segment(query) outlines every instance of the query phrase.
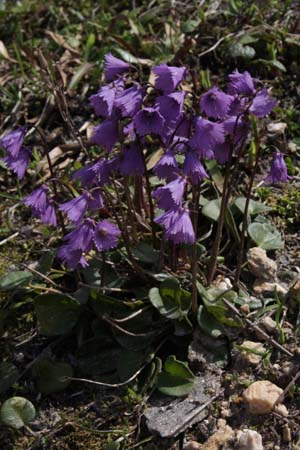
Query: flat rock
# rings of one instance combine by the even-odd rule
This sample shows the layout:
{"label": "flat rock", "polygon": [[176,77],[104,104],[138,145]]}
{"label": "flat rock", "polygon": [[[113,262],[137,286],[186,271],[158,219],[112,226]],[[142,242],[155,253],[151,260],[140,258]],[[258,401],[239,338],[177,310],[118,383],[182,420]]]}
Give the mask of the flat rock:
{"label": "flat rock", "polygon": [[251,351],[262,353],[262,354],[266,352],[266,350],[264,346],[259,342],[257,342],[246,340],[240,345],[245,348],[250,350],[249,351],[245,350],[241,351],[244,360],[248,363],[252,365],[256,365],[260,363],[262,359],[262,355],[253,353]]}
{"label": "flat rock", "polygon": [[281,395],[283,391],[281,388],[267,380],[263,380],[261,381],[257,381],[251,384],[243,393],[243,398],[245,402],[248,406],[250,413],[255,414],[265,414],[271,412],[280,395]]}
{"label": "flat rock", "polygon": [[264,280],[271,281],[275,280],[277,271],[277,263],[268,257],[265,250],[259,247],[252,247],[248,252],[248,268],[251,273],[255,276],[259,278]]}
{"label": "flat rock", "polygon": [[241,432],[239,432],[237,436],[238,440],[238,448],[241,450],[263,450],[262,437],[259,433],[253,430],[250,430],[246,429]]}
{"label": "flat rock", "polygon": [[192,425],[204,419],[207,414],[206,408],[215,397],[219,395],[221,387],[221,379],[220,375],[210,373],[196,377],[193,389],[187,397],[179,398],[158,395],[151,400],[151,405],[146,410],[144,414],[146,419],[146,424],[150,432],[157,433],[163,438],[167,438],[176,436]]}
{"label": "flat rock", "polygon": [[253,290],[256,295],[266,296],[267,295],[274,295],[275,288],[277,291],[277,293],[280,298],[284,297],[287,293],[288,292],[286,287],[276,282],[270,282],[266,281],[263,279],[256,279],[253,285]]}

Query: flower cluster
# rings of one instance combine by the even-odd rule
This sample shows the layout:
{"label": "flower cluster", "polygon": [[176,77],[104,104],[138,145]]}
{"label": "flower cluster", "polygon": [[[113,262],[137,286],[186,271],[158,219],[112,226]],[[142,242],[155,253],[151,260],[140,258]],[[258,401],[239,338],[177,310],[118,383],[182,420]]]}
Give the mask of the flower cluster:
{"label": "flower cluster", "polygon": [[[32,207],[33,213],[46,223],[56,226],[56,213],[64,214],[74,227],[63,239],[64,243],[57,255],[71,268],[88,265],[86,257],[91,250],[106,251],[116,246],[120,231],[109,219],[99,220],[101,210],[104,206],[103,191],[113,180],[123,177],[148,178],[147,159],[153,150],[160,150],[161,156],[152,169],[153,173],[160,181],[160,185],[152,192],[153,200],[161,211],[154,220],[164,229],[164,238],[176,244],[193,244],[197,237],[190,216],[190,192],[209,177],[205,168],[205,160],[215,159],[220,165],[230,161],[247,142],[250,129],[250,115],[262,118],[269,114],[277,103],[269,94],[267,88],[263,86],[246,71],[241,73],[237,70],[230,74],[226,91],[214,86],[196,100],[185,81],[190,77],[186,67],[176,67],[163,64],[152,67],[153,82],[142,83],[136,70],[129,64],[109,54],[105,56],[104,72],[106,83],[89,100],[100,122],[94,129],[92,142],[100,148],[98,159],[83,167],[72,175],[73,180],[80,183],[80,194],[60,205],[51,195],[49,188],[43,185],[23,200],[25,204]],[[0,139],[0,145],[7,152],[6,163],[20,178],[24,176],[31,152],[23,144],[25,130],[21,128]],[[288,181],[284,159],[280,153],[276,152],[268,179],[274,183]]]}

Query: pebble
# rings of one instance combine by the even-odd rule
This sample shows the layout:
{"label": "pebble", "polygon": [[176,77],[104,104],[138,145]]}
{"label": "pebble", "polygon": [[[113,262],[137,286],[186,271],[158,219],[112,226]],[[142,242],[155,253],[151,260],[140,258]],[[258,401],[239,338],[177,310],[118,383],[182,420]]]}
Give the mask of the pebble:
{"label": "pebble", "polygon": [[287,417],[289,415],[289,411],[288,410],[284,404],[277,404],[276,406],[275,404],[274,411],[284,417]]}
{"label": "pebble", "polygon": [[288,291],[286,287],[276,282],[269,282],[263,279],[256,279],[253,285],[253,290],[256,295],[262,295],[260,296],[269,295],[274,295],[275,288],[277,291],[277,295],[278,293],[279,298],[284,298]]}
{"label": "pebble", "polygon": [[262,436],[257,432],[253,430],[251,430],[245,429],[245,430],[238,432],[237,436],[238,440],[238,448],[241,450],[263,450],[262,440]]}
{"label": "pebble", "polygon": [[227,446],[227,443],[233,439],[235,434],[234,430],[228,425],[227,425],[225,420],[223,419],[219,419],[218,422],[219,429],[211,436],[209,438],[203,445],[200,446],[201,450],[218,450],[221,448],[233,448]]}
{"label": "pebble", "polygon": [[277,327],[276,323],[271,317],[267,316],[260,321],[260,326],[261,324],[268,333],[273,333],[277,332]]}
{"label": "pebble", "polygon": [[197,443],[199,442],[193,441],[188,442],[186,445],[185,445],[183,450],[200,450],[201,448],[201,444]]}
{"label": "pebble", "polygon": [[258,278],[265,280],[269,282],[275,280],[277,271],[277,263],[268,257],[265,250],[259,247],[252,247],[248,252],[248,268],[251,273]]}
{"label": "pebble", "polygon": [[287,443],[290,442],[291,442],[292,438],[291,434],[291,430],[289,426],[286,424],[283,428],[283,441]]}
{"label": "pebble", "polygon": [[[256,365],[260,363],[262,359],[262,355],[260,355],[250,352],[251,351],[242,350],[242,355],[245,361],[249,363],[249,364]],[[265,347],[259,342],[255,342],[246,340],[241,344],[241,346],[249,349],[249,350],[253,350],[261,353],[265,353],[266,351]]]}
{"label": "pebble", "polygon": [[261,381],[257,381],[251,384],[243,393],[243,398],[249,409],[249,412],[253,414],[263,414],[270,413],[279,397],[283,391],[281,388],[267,380],[263,380]]}

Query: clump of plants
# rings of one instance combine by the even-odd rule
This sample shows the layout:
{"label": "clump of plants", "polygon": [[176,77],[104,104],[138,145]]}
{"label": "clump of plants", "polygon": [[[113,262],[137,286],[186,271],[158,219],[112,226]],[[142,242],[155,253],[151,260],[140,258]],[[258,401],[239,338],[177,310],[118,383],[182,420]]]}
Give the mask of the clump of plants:
{"label": "clump of plants", "polygon": [[[146,75],[137,67],[109,54],[105,56],[104,70],[105,82],[89,100],[100,122],[95,126],[91,140],[94,150],[84,149],[89,161],[66,180],[54,167],[48,152],[46,139],[39,127],[35,130],[42,138],[51,176],[47,182],[37,182],[33,191],[22,200],[31,209],[33,217],[51,227],[59,229],[61,242],[56,252],[56,262],[73,274],[72,282],[68,284],[69,277],[61,286],[51,276],[52,255],[41,270],[3,279],[0,286],[11,289],[28,284],[36,276],[46,284],[45,293],[36,297],[35,308],[41,331],[47,335],[69,334],[75,328],[79,336],[78,359],[83,358],[79,366],[89,374],[103,373],[103,366],[85,355],[88,350],[101,351],[109,371],[117,371],[120,380],[132,380],[153,359],[165,336],[170,334],[169,320],[173,321],[176,335],[189,334],[192,329],[190,310],[205,327],[218,319],[225,325],[238,326],[238,322],[227,316],[225,305],[213,304],[212,299],[221,300],[220,293],[209,287],[215,278],[224,226],[234,235],[237,254],[234,270],[234,283],[238,288],[247,231],[255,242],[254,228],[248,230],[251,216],[268,210],[263,205],[251,200],[254,178],[264,155],[261,144],[264,131],[264,118],[271,113],[276,103],[265,85],[247,72],[235,71],[229,75],[225,89],[215,86],[203,93],[196,74],[187,68],[159,64]],[[29,164],[32,150],[26,143],[27,127],[21,127],[1,137],[0,146],[5,152],[5,164],[22,180]],[[276,149],[266,182],[276,183],[285,182],[289,179],[283,154]],[[248,180],[245,197],[233,198],[237,191],[237,181],[245,161],[248,161]],[[129,281],[130,277],[140,280],[138,287],[150,287],[149,296],[131,300],[130,295],[137,288]],[[46,373],[62,370],[58,362],[48,362]],[[153,385],[152,375],[162,370],[157,361],[149,377],[149,385]],[[209,233],[203,226],[208,217],[215,222]],[[272,232],[266,223],[256,223],[256,229]],[[173,358],[167,369],[175,372],[179,362]],[[120,357],[125,367],[129,359],[133,366],[126,371],[118,362]],[[236,298],[235,291],[228,291],[225,301]],[[148,307],[152,305],[160,314],[158,319]],[[66,387],[60,377],[55,386]],[[45,392],[51,392],[51,387],[41,385]],[[198,310],[198,292],[203,302]],[[120,277],[117,269],[127,266]],[[167,386],[160,386],[162,392],[169,392]],[[34,373],[38,375],[42,369],[36,366]],[[217,192],[217,198],[211,200],[212,192]],[[126,359],[120,347],[127,350]],[[239,214],[239,225],[234,218]],[[207,251],[203,243],[211,246]],[[72,378],[68,369],[68,380]]]}

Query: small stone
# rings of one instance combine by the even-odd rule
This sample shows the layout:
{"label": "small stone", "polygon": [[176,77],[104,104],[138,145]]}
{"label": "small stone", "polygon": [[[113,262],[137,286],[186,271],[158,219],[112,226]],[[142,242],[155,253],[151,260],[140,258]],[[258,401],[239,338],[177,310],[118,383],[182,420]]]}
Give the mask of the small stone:
{"label": "small stone", "polygon": [[271,317],[267,316],[260,321],[260,325],[264,326],[263,327],[267,332],[272,334],[277,332],[277,325],[276,323]]}
{"label": "small stone", "polygon": [[253,430],[244,429],[243,432],[239,433],[238,438],[238,445],[240,450],[263,450],[262,440],[262,436],[257,432]]}
{"label": "small stone", "polygon": [[219,274],[213,284],[218,288],[220,289],[229,290],[233,288],[233,286],[230,279],[226,277],[224,277],[220,275]]}
{"label": "small stone", "polygon": [[276,282],[268,282],[262,279],[256,279],[253,285],[253,290],[256,295],[262,295],[260,296],[270,295],[274,295],[274,294],[275,288],[278,294],[279,298],[284,298],[288,291],[286,287]]}
{"label": "small stone", "polygon": [[281,388],[267,380],[263,380],[261,381],[257,381],[251,384],[243,393],[243,397],[244,401],[248,404],[249,411],[253,414],[265,414],[271,412],[276,402],[283,391]]}
{"label": "small stone", "polygon": [[282,365],[281,370],[284,375],[289,376],[291,375],[295,367],[293,363],[294,362],[289,361],[285,361]]}
{"label": "small stone", "polygon": [[190,441],[185,445],[183,450],[200,450],[201,448],[201,444],[197,443],[199,442],[194,441]]}
{"label": "small stone", "polygon": [[249,304],[246,303],[244,304],[240,307],[241,312],[246,315],[248,315],[250,312],[250,308]]}
{"label": "small stone", "polygon": [[293,153],[297,152],[297,146],[295,142],[291,141],[289,141],[287,145],[289,151]]}
{"label": "small stone", "polygon": [[300,347],[296,347],[293,351],[296,356],[300,356]]}
{"label": "small stone", "polygon": [[267,127],[268,132],[272,134],[273,135],[278,135],[283,134],[285,130],[287,127],[287,123],[283,122],[272,122],[268,124]]}
{"label": "small stone", "polygon": [[288,410],[284,404],[277,404],[276,406],[275,404],[274,411],[284,417],[287,417],[289,415],[289,411]]}
{"label": "small stone", "polygon": [[259,278],[264,280],[271,281],[275,280],[277,271],[277,263],[268,257],[265,250],[259,247],[252,247],[248,252],[248,267],[250,272],[255,276]]}
{"label": "small stone", "polygon": [[200,448],[202,449],[200,450],[218,450],[221,448],[228,449],[232,448],[232,446],[228,447],[228,442],[232,440],[235,434],[233,430],[229,425],[225,425],[225,426],[220,428],[211,436],[209,438]]}
{"label": "small stone", "polygon": [[290,442],[291,442],[292,438],[291,434],[291,430],[289,426],[286,424],[283,428],[283,441],[287,443]]}
{"label": "small stone", "polygon": [[[259,364],[262,359],[262,355],[256,354],[246,350],[242,350],[242,355],[245,361],[250,364],[255,365]],[[262,354],[266,352],[266,350],[264,346],[260,343],[246,340],[241,345],[241,346],[250,350],[253,350]]]}

